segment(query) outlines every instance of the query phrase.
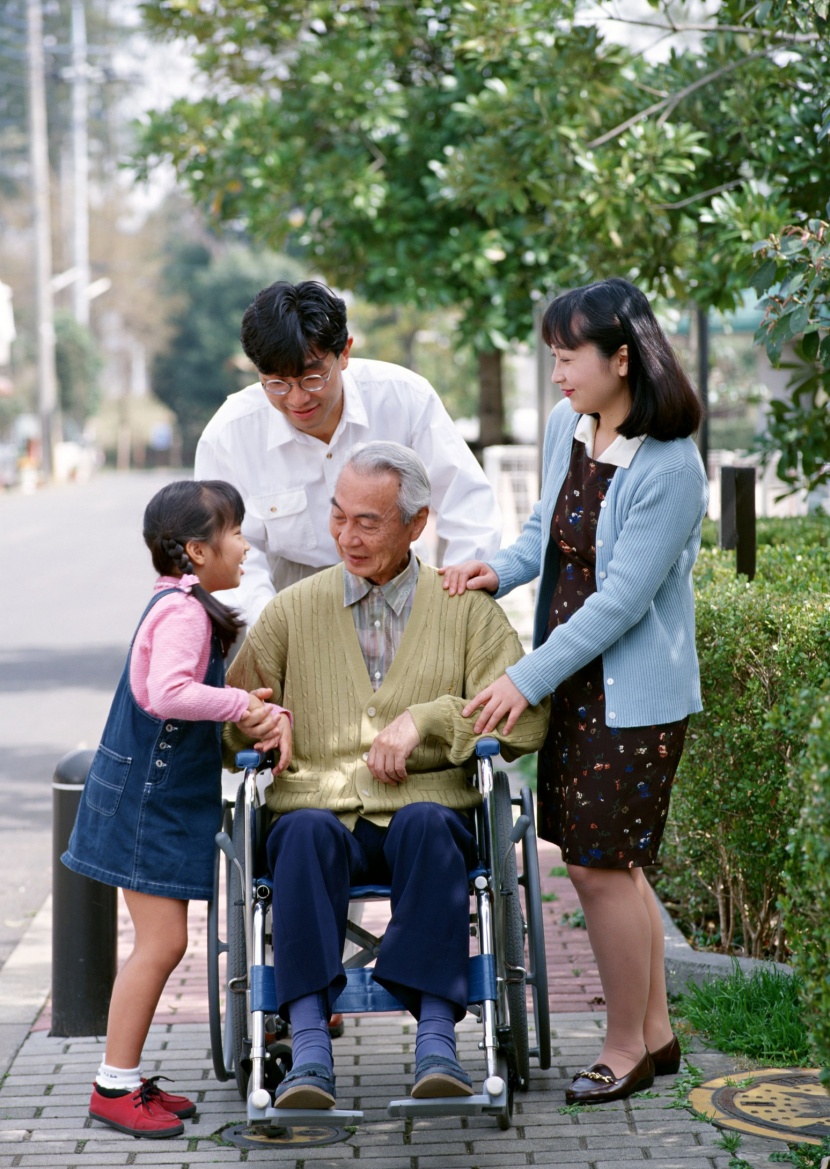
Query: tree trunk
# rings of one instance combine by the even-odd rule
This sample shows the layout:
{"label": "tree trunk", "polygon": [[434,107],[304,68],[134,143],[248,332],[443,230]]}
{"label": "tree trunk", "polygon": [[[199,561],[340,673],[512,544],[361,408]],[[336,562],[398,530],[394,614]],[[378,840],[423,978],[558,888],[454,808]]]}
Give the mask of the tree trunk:
{"label": "tree trunk", "polygon": [[502,352],[497,350],[478,353],[479,383],[479,408],[480,430],[478,447],[482,448],[493,445],[498,445],[504,442],[504,410],[502,376]]}

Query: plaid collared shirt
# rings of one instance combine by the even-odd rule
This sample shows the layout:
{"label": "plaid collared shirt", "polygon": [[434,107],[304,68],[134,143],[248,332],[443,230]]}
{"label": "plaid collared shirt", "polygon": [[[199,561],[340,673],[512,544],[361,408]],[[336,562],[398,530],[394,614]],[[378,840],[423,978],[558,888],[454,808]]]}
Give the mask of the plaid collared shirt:
{"label": "plaid collared shirt", "polygon": [[411,553],[408,565],[396,578],[381,586],[349,573],[344,566],[344,606],[351,606],[357,635],[373,688],[379,689],[391,665],[398,648],[412,608],[419,571],[418,559]]}

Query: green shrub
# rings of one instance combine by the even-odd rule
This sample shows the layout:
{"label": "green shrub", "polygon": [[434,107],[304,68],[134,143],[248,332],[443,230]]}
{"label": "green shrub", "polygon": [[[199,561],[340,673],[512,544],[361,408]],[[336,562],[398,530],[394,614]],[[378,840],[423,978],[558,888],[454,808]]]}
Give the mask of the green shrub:
{"label": "green shrub", "polygon": [[797,787],[804,792],[804,804],[798,823],[792,834],[785,874],[785,891],[782,901],[785,922],[791,938],[794,964],[802,980],[804,1012],[810,1037],[822,1066],[822,1081],[830,1090],[830,684],[826,684],[811,704],[813,716],[806,740],[806,747],[794,766]]}
{"label": "green shrub", "polygon": [[830,572],[830,520],[770,524],[770,543],[759,541],[757,575],[753,583],[734,575],[734,553],[704,547],[696,569],[697,638],[705,711],[692,719],[674,791],[662,856],[664,889],[658,876],[658,889],[678,905],[681,918],[697,921],[696,929],[706,932],[700,917],[713,913],[715,938],[726,953],[740,948],[751,957],[785,957],[785,941],[780,918],[779,897],[790,829],[796,824],[802,806],[802,785],[790,764],[802,752],[811,708],[801,692],[815,692],[830,674],[830,604],[826,590]]}

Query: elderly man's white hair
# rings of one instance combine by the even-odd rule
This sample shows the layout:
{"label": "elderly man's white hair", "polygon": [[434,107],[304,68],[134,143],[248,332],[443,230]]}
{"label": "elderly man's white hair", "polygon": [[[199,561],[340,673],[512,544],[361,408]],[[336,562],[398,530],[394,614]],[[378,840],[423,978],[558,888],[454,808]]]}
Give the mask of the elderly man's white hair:
{"label": "elderly man's white hair", "polygon": [[379,440],[357,445],[351,451],[344,466],[365,474],[376,475],[392,473],[398,477],[399,485],[397,504],[403,524],[408,524],[422,508],[430,506],[431,488],[427,472],[420,458],[408,448],[396,442]]}

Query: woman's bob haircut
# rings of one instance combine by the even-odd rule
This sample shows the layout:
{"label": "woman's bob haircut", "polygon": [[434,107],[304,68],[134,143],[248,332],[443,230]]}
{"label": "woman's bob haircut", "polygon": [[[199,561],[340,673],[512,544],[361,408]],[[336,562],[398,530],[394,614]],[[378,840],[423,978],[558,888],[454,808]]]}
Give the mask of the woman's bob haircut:
{"label": "woman's bob haircut", "polygon": [[542,335],[545,343],[554,348],[573,350],[585,344],[593,344],[608,360],[624,345],[628,347],[628,382],[632,400],[631,409],[617,430],[626,438],[648,436],[663,441],[686,437],[697,431],[702,415],[701,403],[658,322],[645,295],[627,280],[614,277],[559,294],[549,305],[543,318]]}

